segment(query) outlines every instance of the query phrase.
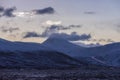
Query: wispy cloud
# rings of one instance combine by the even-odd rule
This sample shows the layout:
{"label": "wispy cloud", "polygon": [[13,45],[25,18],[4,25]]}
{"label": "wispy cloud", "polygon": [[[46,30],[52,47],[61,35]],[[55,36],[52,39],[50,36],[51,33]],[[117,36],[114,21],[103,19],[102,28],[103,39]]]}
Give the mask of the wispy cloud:
{"label": "wispy cloud", "polygon": [[1,28],[0,26],[0,31],[5,33],[9,32],[10,33],[17,31],[21,30],[20,29],[16,27],[6,27],[2,26]]}
{"label": "wispy cloud", "polygon": [[117,25],[117,27],[116,31],[120,33],[120,25]]}
{"label": "wispy cloud", "polygon": [[88,41],[99,42],[97,43],[105,42],[109,43],[116,42],[111,39],[91,39]]}

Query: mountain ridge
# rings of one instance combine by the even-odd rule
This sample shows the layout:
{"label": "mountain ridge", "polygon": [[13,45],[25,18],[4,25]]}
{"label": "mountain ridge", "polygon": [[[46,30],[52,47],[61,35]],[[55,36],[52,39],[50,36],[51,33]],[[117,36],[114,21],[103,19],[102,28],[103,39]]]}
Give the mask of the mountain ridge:
{"label": "mountain ridge", "polygon": [[[0,51],[3,52],[3,51],[6,52],[15,52],[13,53],[22,52],[29,52],[29,53],[33,52],[33,53],[37,51],[37,52],[40,51],[50,51],[62,53],[83,62],[84,63],[88,63],[93,64],[91,63],[98,64],[104,64],[100,62],[105,62],[105,64],[111,66],[115,66],[120,64],[119,58],[120,58],[120,57],[116,57],[119,59],[114,59],[113,58],[113,62],[115,62],[110,64],[108,63],[112,61],[107,59],[111,58],[109,56],[109,58],[105,56],[107,55],[111,56],[112,55],[116,56],[117,55],[119,56],[120,47],[120,43],[118,42],[119,43],[114,43],[101,46],[93,47],[87,47],[89,48],[79,46],[68,41],[64,39],[59,38],[55,38],[51,37],[53,38],[49,38],[41,44],[37,43],[23,42],[13,42],[2,39],[0,41]],[[105,60],[102,60],[103,59]]]}

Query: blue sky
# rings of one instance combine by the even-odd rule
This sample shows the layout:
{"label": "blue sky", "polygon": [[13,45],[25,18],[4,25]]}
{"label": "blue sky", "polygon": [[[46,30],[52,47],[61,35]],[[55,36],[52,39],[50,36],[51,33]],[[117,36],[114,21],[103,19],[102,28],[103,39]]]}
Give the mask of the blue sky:
{"label": "blue sky", "polygon": [[[76,32],[78,36],[79,35],[86,34],[91,34],[91,40],[89,40],[90,41],[93,42],[108,43],[110,40],[115,42],[119,42],[120,40],[119,36],[120,34],[120,15],[119,17],[120,11],[120,0],[2,0],[1,2],[0,0],[0,5],[5,8],[7,8],[15,6],[18,9],[13,13],[27,12],[31,12],[32,10],[39,9],[43,9],[49,7],[53,8],[55,12],[54,14],[38,15],[33,16],[31,17],[26,15],[21,17],[22,16],[10,17],[5,17],[5,16],[0,18],[0,27],[8,29],[12,27],[13,28],[19,28],[19,30],[15,30],[12,33],[8,31],[6,33],[1,31],[0,34],[1,34],[0,37],[3,38],[11,40],[26,41],[33,41],[38,42],[43,40],[47,38],[48,36],[44,38],[42,37],[31,37],[24,39],[23,36],[25,33],[30,32],[35,32],[39,34],[42,34],[46,29],[47,28],[51,26],[52,24],[65,26],[74,25],[78,25],[82,26],[78,28],[75,27],[71,29],[64,30],[60,30],[55,33],[65,33],[70,35],[72,32]],[[88,42],[89,41],[87,40],[86,42]]]}

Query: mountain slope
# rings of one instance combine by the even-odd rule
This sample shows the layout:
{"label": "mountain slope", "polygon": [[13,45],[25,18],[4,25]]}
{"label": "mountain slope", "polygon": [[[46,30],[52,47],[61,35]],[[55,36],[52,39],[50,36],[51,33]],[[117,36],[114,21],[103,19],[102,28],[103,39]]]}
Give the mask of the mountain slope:
{"label": "mountain slope", "polygon": [[[44,55],[40,52],[42,51],[46,52],[50,57],[50,54],[55,53],[57,52],[66,54],[67,55],[77,59],[80,61],[80,64],[87,63],[92,64],[109,65],[116,66],[120,66],[120,43],[115,43],[102,46],[95,47],[91,47],[87,48],[76,45],[64,39],[59,38],[55,38],[51,37],[53,38],[48,38],[45,42],[41,44],[37,43],[33,43],[19,42],[12,42],[2,39],[0,39],[0,50],[1,54],[4,53],[4,54],[7,53],[7,55],[11,55],[8,53],[14,53],[15,55],[14,60],[13,58],[12,57],[13,62],[15,60],[16,61],[18,60],[19,62],[18,53],[20,57],[21,56],[24,56],[23,53],[28,53],[33,56],[35,56],[32,54],[40,54]],[[7,56],[9,58],[5,58],[6,61],[5,62],[9,62],[10,59],[11,62],[11,57]],[[0,56],[1,61],[3,61],[4,63],[4,59],[3,56]],[[41,60],[47,60],[47,58],[41,58]],[[34,58],[33,61],[38,62],[35,59],[37,58]],[[59,58],[57,58],[61,60],[62,58],[63,57]],[[67,58],[66,56],[66,59],[64,58],[65,61]],[[39,59],[37,59],[38,61],[39,63]],[[18,59],[15,58],[16,56]],[[54,54],[53,56],[55,57]],[[20,60],[22,59],[21,57]],[[26,58],[25,60],[27,60]],[[52,53],[51,52],[52,50]]]}
{"label": "mountain slope", "polygon": [[105,53],[107,54],[103,56],[99,56],[98,59],[105,62],[107,64],[111,66],[120,66],[120,50],[116,50],[108,53]]}
{"label": "mountain slope", "polygon": [[69,42],[70,41],[64,40],[66,39],[56,38],[50,38],[46,40],[42,45],[52,48],[54,50],[58,50],[56,51],[62,52],[74,57],[80,57],[78,56],[82,57],[86,57],[97,56],[103,56],[109,53],[109,52],[113,52],[114,50],[114,52],[118,50],[120,50],[120,43],[107,44],[107,45],[95,47],[87,47],[89,48],[79,46]]}
{"label": "mountain slope", "polygon": [[47,51],[52,50],[46,47],[41,45],[42,44],[37,43],[23,42],[13,42],[2,39],[0,39],[0,51],[27,51],[31,52],[29,51],[43,50],[49,50]]}
{"label": "mountain slope", "polygon": [[[109,54],[109,56],[113,54],[116,54],[117,57],[117,55],[120,56],[117,54],[120,54],[120,43],[107,44],[107,45],[95,47],[87,47],[89,48],[79,46],[69,42],[67,40],[59,38],[52,38],[54,37],[50,38],[43,43],[42,45],[52,48],[52,49],[57,51],[60,52],[64,53],[81,61],[82,60],[84,62],[95,64],[108,65],[107,62],[108,64],[109,60],[108,61],[104,61],[101,59],[105,58],[107,58],[103,56],[107,56],[105,55]],[[113,58],[113,61],[117,59],[115,58]],[[104,58],[100,59],[101,55],[102,57]],[[120,64],[119,62],[118,64]]]}
{"label": "mountain slope", "polygon": [[60,38],[55,38],[51,37],[53,38],[49,38],[44,42],[41,44],[43,45],[53,49],[54,50],[65,53],[66,54],[73,57],[74,56],[76,56],[81,55],[82,57],[81,53],[82,54],[81,50],[85,48],[83,47],[81,47],[72,43],[71,43],[68,41],[64,39]]}
{"label": "mountain slope", "polygon": [[17,42],[13,42],[2,39],[0,39],[0,67],[6,67],[10,68],[19,67],[31,68],[29,67],[36,68],[52,68],[67,67],[71,67],[83,65],[82,63],[77,60],[70,57],[62,53],[55,51],[54,51],[50,48],[44,46],[38,43],[33,43]]}
{"label": "mountain slope", "polygon": [[55,68],[70,67],[76,67],[82,65],[80,62],[68,56],[58,52],[52,51],[37,51],[35,52],[0,52],[0,65],[1,67],[12,68]]}

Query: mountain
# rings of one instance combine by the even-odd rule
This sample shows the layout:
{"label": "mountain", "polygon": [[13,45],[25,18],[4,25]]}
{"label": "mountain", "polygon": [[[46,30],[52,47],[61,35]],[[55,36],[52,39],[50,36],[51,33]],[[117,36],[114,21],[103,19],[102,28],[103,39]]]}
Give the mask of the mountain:
{"label": "mountain", "polygon": [[[112,64],[108,64],[108,62],[111,60],[106,61],[102,60],[103,58],[107,59],[106,55],[110,54],[109,55],[109,56],[113,54],[116,56],[119,56],[120,57],[118,54],[120,54],[120,43],[114,43],[101,46],[93,47],[82,47],[74,44],[64,39],[58,38],[52,38],[54,37],[47,39],[42,45],[52,48],[52,49],[57,51],[60,52],[64,53],[81,61],[82,60],[84,62],[90,63],[91,65],[91,63],[94,64],[109,65],[111,66],[113,63]],[[113,60],[116,60],[116,58],[113,58]],[[119,63],[117,64],[120,64],[120,62],[118,61]]]}
{"label": "mountain", "polygon": [[[24,64],[23,63],[25,62],[30,65],[32,60],[32,61],[35,66],[35,62],[39,67],[40,65],[44,64],[39,62],[45,60],[46,62],[45,61],[46,65],[48,62],[48,66],[49,66],[49,62],[46,60],[50,60],[52,62],[56,61],[58,59],[53,60],[53,59],[51,60],[51,57],[48,57],[51,55],[59,59],[60,60],[66,61],[66,59],[68,60],[69,55],[71,57],[72,57],[69,62],[69,64],[73,62],[75,62],[79,64],[94,64],[103,65],[116,66],[120,66],[120,43],[114,43],[101,46],[93,47],[82,47],[68,41],[64,39],[60,38],[49,37],[46,41],[41,44],[37,43],[19,42],[13,42],[2,39],[0,39],[0,61],[3,61],[3,62],[0,62],[1,64],[2,65],[4,61],[5,59],[5,62],[9,62],[4,65],[6,65],[10,62],[8,61],[13,61]],[[13,57],[9,56],[6,57],[6,53],[8,55],[12,53],[14,53]],[[35,57],[35,58],[32,59],[28,56],[31,56]],[[79,60],[79,63],[75,61],[76,59]],[[59,64],[64,65],[58,62],[57,64]],[[28,55],[24,55],[26,52]],[[20,58],[20,60],[18,56],[22,56]],[[22,60],[25,60],[21,62],[18,62]],[[62,55],[58,57],[57,55]],[[56,63],[54,63],[51,65],[55,64],[56,66]],[[56,53],[57,54],[52,54],[52,53]],[[66,54],[68,57],[65,57]],[[41,57],[42,56],[43,56],[43,58],[42,59]],[[27,56],[29,57],[27,58],[26,58]],[[39,58],[40,56],[41,60]],[[39,66],[38,63],[40,63]],[[40,54],[41,56],[38,55]],[[25,58],[23,59],[24,56]],[[30,60],[30,64],[29,62]],[[18,65],[20,65],[19,63]],[[59,54],[60,53],[62,54]],[[47,55],[44,55],[45,54]],[[5,56],[2,56],[3,55]]]}
{"label": "mountain", "polygon": [[13,42],[2,39],[0,39],[0,50],[5,51],[29,51],[42,50],[46,50],[47,48],[46,49],[43,45],[42,47],[39,43],[34,43],[20,42]]}
{"label": "mountain", "polygon": [[112,51],[108,53],[107,53],[103,56],[99,56],[98,59],[109,65],[114,66],[120,66],[120,49],[118,50]]}
{"label": "mountain", "polygon": [[49,38],[44,42],[41,44],[43,45],[53,49],[54,50],[59,51],[57,52],[61,52],[73,57],[75,56],[82,55],[80,56],[84,55],[83,56],[86,54],[83,55],[81,51],[82,49],[83,51],[84,47],[79,46],[72,43],[62,38],[55,38],[51,37]]}
{"label": "mountain", "polygon": [[[92,59],[94,59],[93,63],[95,63],[95,61],[99,62],[105,65],[114,66],[120,66],[120,43],[118,42],[119,43],[114,43],[105,45],[103,46],[93,47],[86,49],[81,52],[85,53],[89,53],[90,54],[89,57],[90,55]],[[81,56],[77,57],[80,58],[80,57]]]}
{"label": "mountain", "polygon": [[35,52],[0,52],[0,67],[7,68],[43,68],[41,69],[46,68],[56,68],[71,67],[77,67],[81,65],[80,62],[64,54],[58,52],[52,51],[37,51]]}
{"label": "mountain", "polygon": [[53,68],[70,67],[74,67],[78,66],[83,65],[81,62],[66,55],[62,53],[55,51],[53,51],[53,50],[38,43],[33,43],[17,42],[13,42],[2,39],[0,39],[0,67],[15,68],[13,67],[22,68],[32,68],[30,67],[35,68]]}

